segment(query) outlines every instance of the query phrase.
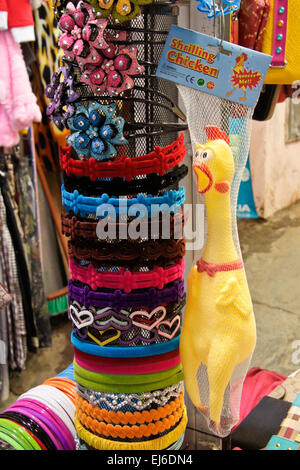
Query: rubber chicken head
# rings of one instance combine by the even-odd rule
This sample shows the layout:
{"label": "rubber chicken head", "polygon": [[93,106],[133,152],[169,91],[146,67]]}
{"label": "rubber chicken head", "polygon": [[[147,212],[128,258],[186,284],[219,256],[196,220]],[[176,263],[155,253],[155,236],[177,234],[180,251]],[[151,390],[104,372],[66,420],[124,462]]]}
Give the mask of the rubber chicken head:
{"label": "rubber chicken head", "polygon": [[230,189],[234,173],[234,161],[233,154],[230,147],[230,142],[226,133],[215,126],[208,126],[205,128],[208,139],[207,143],[204,145],[197,145],[196,148],[195,163],[192,165],[197,177],[197,188],[199,193],[202,194],[209,192],[207,191],[226,194]]}

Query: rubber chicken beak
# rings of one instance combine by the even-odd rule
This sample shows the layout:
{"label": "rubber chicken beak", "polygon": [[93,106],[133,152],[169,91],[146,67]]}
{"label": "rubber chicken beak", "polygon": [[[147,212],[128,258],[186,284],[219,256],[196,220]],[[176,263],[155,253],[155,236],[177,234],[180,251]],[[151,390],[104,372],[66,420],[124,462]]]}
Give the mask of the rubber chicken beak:
{"label": "rubber chicken beak", "polygon": [[199,193],[202,194],[206,193],[211,187],[213,182],[213,178],[211,173],[207,166],[204,164],[195,163],[193,166],[194,171],[197,176],[197,188]]}

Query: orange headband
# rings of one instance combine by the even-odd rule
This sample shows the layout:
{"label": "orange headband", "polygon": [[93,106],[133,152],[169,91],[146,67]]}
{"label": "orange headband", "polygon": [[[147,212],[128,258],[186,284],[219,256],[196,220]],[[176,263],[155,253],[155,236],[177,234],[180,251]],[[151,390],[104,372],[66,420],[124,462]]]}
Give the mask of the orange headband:
{"label": "orange headband", "polygon": [[133,425],[138,423],[139,424],[149,423],[153,421],[158,421],[179,410],[182,410],[184,403],[183,390],[179,396],[179,397],[162,407],[156,409],[152,409],[148,411],[145,410],[141,412],[136,411],[134,412],[128,412],[124,413],[120,411],[116,412],[111,410],[101,409],[99,407],[91,405],[90,403],[82,398],[77,393],[76,400],[76,406],[80,411],[93,418],[99,421],[104,421],[107,423],[122,424],[124,425],[129,424]]}
{"label": "orange headband", "polygon": [[182,417],[183,407],[177,411],[176,411],[167,417],[154,423],[152,422],[148,424],[142,424],[139,426],[135,425],[131,426],[125,425],[124,426],[108,424],[96,420],[87,415],[79,409],[76,410],[76,416],[80,423],[97,435],[101,436],[126,439],[127,438],[131,439],[138,438],[148,437],[162,433],[168,430],[177,424]]}

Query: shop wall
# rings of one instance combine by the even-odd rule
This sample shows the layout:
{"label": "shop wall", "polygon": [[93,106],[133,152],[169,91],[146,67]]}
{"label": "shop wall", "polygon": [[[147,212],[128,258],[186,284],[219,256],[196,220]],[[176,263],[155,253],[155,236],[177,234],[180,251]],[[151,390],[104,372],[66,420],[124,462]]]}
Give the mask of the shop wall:
{"label": "shop wall", "polygon": [[287,142],[288,129],[289,99],[284,102],[277,105],[273,116],[269,121],[261,122],[253,121],[253,126],[251,142],[250,157],[254,198],[259,215],[265,218],[271,217],[276,211],[289,206],[300,199],[300,141],[296,142]]}

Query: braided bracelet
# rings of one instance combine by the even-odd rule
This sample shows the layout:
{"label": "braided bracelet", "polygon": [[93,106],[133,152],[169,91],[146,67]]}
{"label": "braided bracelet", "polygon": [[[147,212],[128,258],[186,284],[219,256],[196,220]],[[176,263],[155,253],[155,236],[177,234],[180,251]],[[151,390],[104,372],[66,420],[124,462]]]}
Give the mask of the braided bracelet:
{"label": "braided bracelet", "polygon": [[167,417],[157,421],[146,424],[127,426],[129,425],[119,425],[107,424],[104,422],[92,418],[79,409],[76,410],[76,415],[79,421],[87,428],[96,434],[103,437],[108,437],[126,439],[140,439],[144,437],[156,436],[167,431],[178,423],[182,417],[183,411],[183,407],[177,411],[175,411]]}
{"label": "braided bracelet", "polygon": [[154,151],[148,154],[132,158],[124,155],[112,161],[106,161],[102,162],[91,158],[84,160],[76,160],[71,157],[71,146],[60,148],[60,163],[61,167],[66,173],[69,176],[89,177],[93,182],[100,178],[124,178],[128,181],[137,176],[156,173],[162,176],[169,170],[181,163],[185,157],[186,153],[186,148],[184,144],[184,137],[181,133],[175,142],[163,148],[157,146]]}
{"label": "braided bracelet", "polygon": [[144,441],[136,442],[125,442],[101,438],[90,432],[83,427],[77,417],[75,415],[75,425],[78,437],[92,447],[98,450],[161,450],[165,449],[177,441],[185,430],[187,423],[187,415],[185,407],[182,418],[178,424],[173,430],[161,437]]}
{"label": "braided bracelet", "polygon": [[105,409],[109,411],[135,412],[157,407],[163,407],[172,400],[179,397],[182,392],[183,392],[184,388],[183,382],[180,382],[159,390],[141,393],[127,393],[129,394],[121,393],[122,394],[116,393],[98,392],[84,387],[77,383],[77,394],[92,405],[102,409]]}
{"label": "braided bracelet", "polygon": [[151,174],[142,178],[132,180],[128,182],[122,178],[105,179],[93,181],[86,177],[79,178],[64,176],[64,183],[65,189],[69,192],[73,192],[76,190],[83,192],[84,195],[94,197],[103,193],[125,195],[123,196],[141,193],[142,192],[146,193],[151,192],[157,193],[156,192],[165,188],[177,185],[179,181],[185,177],[188,172],[188,169],[186,165],[177,166],[177,167],[162,176],[155,174]]}
{"label": "braided bracelet", "polygon": [[[141,217],[150,216],[151,217],[161,210],[160,205],[167,205],[175,213],[183,204],[185,200],[185,188],[182,187],[177,190],[171,190],[160,196],[145,195],[141,193],[136,197],[128,199],[114,197],[110,197],[106,194],[104,194],[100,197],[85,197],[76,190],[72,193],[67,192],[62,184],[62,204],[67,212],[71,211],[75,214],[79,213],[82,217],[86,217],[89,213],[100,217],[105,216],[103,212],[99,213],[99,207],[103,207],[106,214],[108,213],[108,206],[114,207],[114,215],[126,215],[133,216],[140,215]],[[131,209],[135,210],[133,214]]]}
{"label": "braided bracelet", "polygon": [[101,409],[96,406],[91,405],[90,403],[82,398],[78,394],[76,397],[76,404],[77,408],[89,416],[99,421],[103,421],[107,423],[129,425],[149,423],[153,421],[157,421],[166,417],[175,411],[182,410],[184,405],[184,396],[182,391],[179,397],[170,402],[163,407],[148,410],[123,413],[119,411],[117,412]]}
{"label": "braided bracelet", "polygon": [[142,289],[150,287],[156,287],[161,289],[167,284],[176,280],[180,280],[183,278],[184,270],[184,258],[181,258],[179,262],[164,269],[164,268],[156,266],[153,269],[146,272],[132,272],[123,268],[121,268],[119,272],[102,272],[97,270],[90,264],[87,266],[82,266],[76,263],[74,259],[69,259],[69,267],[71,278],[86,283],[94,290],[100,288],[121,289],[128,293],[135,289]]}
{"label": "braided bracelet", "polygon": [[162,305],[150,311],[142,309],[128,311],[123,309],[117,312],[108,307],[96,310],[94,307],[87,308],[75,301],[69,303],[68,316],[72,320],[75,334],[82,339],[93,342],[102,347],[107,346],[124,345],[137,346],[153,344],[171,340],[180,333],[181,317],[181,313],[185,303],[185,297],[184,295],[179,303],[172,303],[165,306]]}
{"label": "braided bracelet", "polygon": [[92,290],[88,285],[78,282],[70,280],[68,284],[68,295],[69,301],[76,301],[88,308],[91,306],[102,308],[109,307],[119,313],[121,309],[140,308],[153,309],[161,305],[164,305],[170,303],[179,303],[184,295],[184,280],[172,282],[168,287],[161,290],[154,288],[147,289],[138,291],[138,292],[125,293],[118,289],[110,292],[96,291]]}
{"label": "braided bracelet", "polygon": [[124,374],[135,375],[133,374],[154,373],[159,372],[173,368],[180,364],[180,357],[179,350],[172,351],[161,355],[147,358],[129,358],[125,361],[120,361],[119,358],[102,358],[87,354],[74,348],[74,357],[77,364],[82,367],[93,372],[108,373],[120,375]]}
{"label": "braided bracelet", "polygon": [[137,262],[138,259],[141,264],[145,260],[156,260],[156,263],[161,260],[174,260],[185,255],[185,239],[173,240],[149,240],[138,243],[125,240],[113,243],[89,241],[89,243],[81,240],[69,240],[68,245],[68,254],[70,258],[75,258],[79,260],[89,260],[93,264],[98,261],[105,262],[110,264],[118,262],[120,264],[123,262]]}
{"label": "braided bracelet", "polygon": [[[66,236],[75,239],[79,238],[84,239],[101,241],[109,239],[109,234],[113,233],[114,240],[123,240],[125,239],[132,240],[128,222],[114,221],[107,221],[107,234],[105,234],[105,238],[98,238],[101,236],[97,232],[97,226],[99,222],[88,219],[82,219],[78,216],[67,214],[62,214],[62,233]],[[183,228],[187,215],[180,211],[179,211],[174,214],[170,214],[169,221],[160,213],[157,218],[145,219],[141,219],[141,233],[145,235],[146,240],[152,239],[155,240],[164,238],[171,239],[180,239],[183,235]],[[141,242],[140,237],[132,239],[136,242]]]}

